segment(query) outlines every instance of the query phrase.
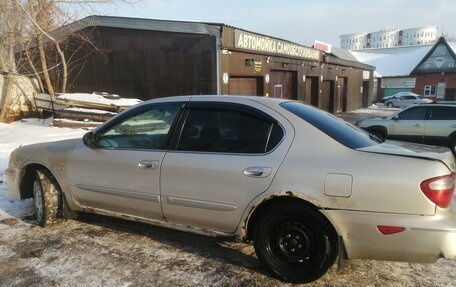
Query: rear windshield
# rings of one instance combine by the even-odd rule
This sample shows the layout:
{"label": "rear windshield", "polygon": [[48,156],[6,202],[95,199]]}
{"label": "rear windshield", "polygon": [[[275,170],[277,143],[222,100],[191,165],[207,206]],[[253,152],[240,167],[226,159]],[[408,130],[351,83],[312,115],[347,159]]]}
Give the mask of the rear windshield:
{"label": "rear windshield", "polygon": [[373,136],[361,129],[333,115],[302,103],[290,101],[288,102],[281,103],[280,106],[304,120],[318,129],[340,143],[350,148],[355,149],[361,148],[378,144],[380,141]]}

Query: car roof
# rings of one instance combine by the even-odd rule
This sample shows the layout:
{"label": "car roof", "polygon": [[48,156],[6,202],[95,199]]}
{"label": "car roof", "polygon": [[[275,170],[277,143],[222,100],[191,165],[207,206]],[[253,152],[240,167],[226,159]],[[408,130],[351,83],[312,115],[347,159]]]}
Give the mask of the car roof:
{"label": "car roof", "polygon": [[450,103],[441,102],[437,103],[426,103],[414,105],[407,107],[410,108],[420,106],[427,106],[432,107],[436,106],[447,107],[455,107],[456,109],[456,103]]}
{"label": "car roof", "polygon": [[174,96],[157,98],[145,101],[144,103],[156,102],[179,101],[187,101],[191,99],[195,99],[200,100],[204,99],[209,101],[214,100],[219,101],[223,101],[224,98],[232,100],[233,99],[246,100],[250,100],[261,103],[268,104],[273,104],[271,103],[278,104],[284,102],[291,101],[288,99],[283,99],[266,97],[256,96],[229,95],[184,95],[182,96]]}

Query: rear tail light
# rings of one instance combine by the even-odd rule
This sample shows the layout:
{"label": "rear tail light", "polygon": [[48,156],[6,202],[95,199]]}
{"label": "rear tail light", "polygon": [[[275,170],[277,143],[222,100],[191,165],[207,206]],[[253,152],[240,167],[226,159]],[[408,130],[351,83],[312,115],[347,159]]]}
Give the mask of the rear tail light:
{"label": "rear tail light", "polygon": [[423,181],[420,185],[422,192],[434,203],[439,206],[445,208],[452,202],[455,185],[455,180],[452,174],[443,176],[433,178]]}

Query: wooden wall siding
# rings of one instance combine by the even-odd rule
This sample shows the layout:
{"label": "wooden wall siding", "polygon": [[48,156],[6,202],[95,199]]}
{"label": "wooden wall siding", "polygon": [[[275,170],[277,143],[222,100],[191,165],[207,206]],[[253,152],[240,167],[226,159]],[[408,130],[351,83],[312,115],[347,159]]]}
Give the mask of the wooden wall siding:
{"label": "wooden wall siding", "polygon": [[123,97],[138,98],[144,100],[167,96],[190,94],[217,94],[215,37],[207,35],[186,34],[152,31],[99,27],[96,31],[96,46],[105,51],[103,55],[97,54],[89,57],[80,75],[71,74],[72,77],[76,76],[76,80],[69,88],[69,92],[85,92],[102,91],[119,94]]}

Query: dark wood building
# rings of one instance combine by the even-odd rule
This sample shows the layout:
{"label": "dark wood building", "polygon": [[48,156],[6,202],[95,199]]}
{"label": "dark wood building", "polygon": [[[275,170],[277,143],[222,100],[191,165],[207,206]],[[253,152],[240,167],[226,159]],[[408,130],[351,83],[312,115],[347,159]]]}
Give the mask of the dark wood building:
{"label": "dark wood building", "polygon": [[[60,35],[67,35],[82,32],[89,37],[99,52],[85,56],[83,51],[79,52],[73,47],[73,56],[80,61],[70,72],[71,83],[68,87],[68,92],[84,92],[103,91],[144,100],[164,96],[200,94],[226,94],[249,95],[284,98],[301,100],[331,112],[352,110],[367,104],[367,99],[372,90],[372,72],[374,67],[284,40],[254,33],[222,24],[99,16],[91,16],[68,25],[56,33]],[[71,43],[66,46],[65,52],[70,53]],[[362,78],[368,73],[367,81]]]}

